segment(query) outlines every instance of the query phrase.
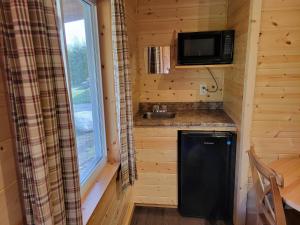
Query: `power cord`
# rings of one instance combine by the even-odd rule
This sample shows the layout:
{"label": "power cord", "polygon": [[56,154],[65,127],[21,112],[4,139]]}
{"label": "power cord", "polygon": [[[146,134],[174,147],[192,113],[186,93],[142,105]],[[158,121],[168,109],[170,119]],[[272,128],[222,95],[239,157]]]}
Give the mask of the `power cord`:
{"label": "power cord", "polygon": [[209,70],[211,69],[207,67],[207,69],[209,72],[209,73],[213,79],[215,83],[216,87],[215,90],[209,90],[209,89],[204,87],[203,89],[204,89],[209,93],[214,93],[218,91],[219,89],[219,87],[217,81],[214,76],[211,70]]}

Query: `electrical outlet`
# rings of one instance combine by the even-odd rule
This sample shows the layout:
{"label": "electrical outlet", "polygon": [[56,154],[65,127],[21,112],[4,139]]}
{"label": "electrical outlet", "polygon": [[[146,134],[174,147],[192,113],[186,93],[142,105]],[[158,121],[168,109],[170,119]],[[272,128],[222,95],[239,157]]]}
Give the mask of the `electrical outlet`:
{"label": "electrical outlet", "polygon": [[200,94],[201,96],[206,95],[207,95],[207,85],[204,83],[200,83]]}

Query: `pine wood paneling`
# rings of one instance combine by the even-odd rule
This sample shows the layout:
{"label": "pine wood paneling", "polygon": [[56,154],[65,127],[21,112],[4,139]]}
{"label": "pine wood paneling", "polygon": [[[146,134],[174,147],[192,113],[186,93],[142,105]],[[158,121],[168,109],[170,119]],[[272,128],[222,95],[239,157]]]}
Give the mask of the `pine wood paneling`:
{"label": "pine wood paneling", "polygon": [[234,120],[239,127],[241,124],[242,108],[243,96],[244,80],[245,72],[246,52],[248,33],[249,11],[250,4],[249,0],[236,1],[238,0],[229,0],[228,7],[228,28],[234,29],[236,33],[235,43],[234,62],[234,68],[225,72],[224,85],[224,107],[226,111]]}
{"label": "pine wood paneling", "polygon": [[125,13],[127,21],[128,37],[128,42],[129,46],[128,46],[130,61],[130,70],[132,86],[132,97],[133,111],[135,114],[138,110],[139,96],[139,84],[138,67],[137,63],[138,63],[137,39],[137,0],[126,0],[125,3]]}
{"label": "pine wood paneling", "polygon": [[112,33],[111,0],[97,0],[97,7],[98,25],[100,44],[101,66],[102,82],[103,90],[105,121],[106,134],[107,154],[108,161],[112,163],[118,162],[120,157],[119,150],[120,146],[118,134],[118,126],[116,118],[117,114],[116,94],[115,89],[114,66],[113,52]]}
{"label": "pine wood paneling", "polygon": [[19,189],[18,184],[15,180],[15,182],[11,184],[6,186],[6,188],[0,191],[0,207],[1,211],[0,214],[0,218],[1,224],[10,225],[22,225],[23,223],[23,219],[22,212],[19,195]]}
{"label": "pine wood paneling", "polygon": [[16,165],[13,144],[13,136],[11,131],[9,122],[10,120],[7,105],[5,87],[3,79],[3,76],[0,76],[0,210],[0,218],[1,224],[12,225],[19,225],[23,224],[23,219],[20,198],[19,189],[17,179]]}
{"label": "pine wood paneling", "polygon": [[255,99],[252,134],[252,141],[258,154],[263,158],[268,161],[280,158],[300,155],[300,2],[296,0],[288,0],[284,1],[276,0],[263,0],[262,20],[259,44],[259,55],[256,84],[255,93]]}
{"label": "pine wood paneling", "polygon": [[225,74],[224,89],[224,106],[225,110],[234,120],[238,127],[237,154],[235,193],[234,218],[234,223],[238,225],[245,224],[246,212],[247,211],[246,207],[248,187],[249,162],[247,152],[250,148],[250,134],[252,119],[254,92],[258,49],[257,44],[259,36],[259,29],[261,22],[261,0],[229,0],[228,5],[228,28],[232,28],[236,31],[235,46],[234,67],[231,72],[228,70]]}
{"label": "pine wood paneling", "polygon": [[134,133],[136,140],[136,153],[137,161],[138,179],[134,187],[134,202],[140,204],[148,204],[155,205],[159,204],[177,206],[177,132],[178,128],[135,128]]}
{"label": "pine wood paneling", "polygon": [[[219,0],[215,1],[205,0],[168,0],[164,1],[152,0],[138,0],[138,45],[137,49],[139,57],[138,60],[138,71],[140,79],[140,102],[186,102],[209,101],[222,101],[223,97],[223,88],[224,72],[225,68],[213,69],[212,70],[218,81],[219,86],[221,90],[216,93],[211,93],[206,96],[200,96],[199,91],[201,81],[204,82],[210,87],[214,85],[213,81],[208,72],[205,68],[199,69],[175,69],[176,59],[176,42],[177,32],[217,30],[225,29],[227,21],[227,0]],[[146,65],[145,61],[146,57],[144,53],[146,47],[151,46],[164,46],[166,45],[171,46],[171,50],[172,66],[170,75],[151,75],[147,74]]]}
{"label": "pine wood paneling", "polygon": [[9,121],[8,114],[7,106],[5,105],[1,106],[0,107],[0,115],[1,121],[0,138],[2,140],[6,140],[10,138],[11,138],[11,134]]}
{"label": "pine wood paneling", "polygon": [[117,176],[115,176],[102,197],[100,202],[95,210],[93,214],[88,222],[88,225],[124,225],[123,221],[124,221],[125,217],[131,201],[132,188],[130,187],[125,191],[123,191],[120,184],[117,179]]}
{"label": "pine wood paneling", "polygon": [[12,184],[16,183],[17,179],[16,167],[15,162],[15,158],[13,148],[13,139],[5,139],[7,140],[0,141],[0,147],[1,145],[2,149],[0,152],[0,160],[1,164],[0,169],[0,190],[4,190],[5,188],[6,187]]}
{"label": "pine wood paneling", "polygon": [[262,18],[260,30],[260,38],[258,44],[258,58],[256,75],[255,94],[251,136],[255,150],[265,162],[269,162],[279,159],[300,156],[300,124],[299,120],[300,104],[300,97],[299,93],[300,81],[300,18],[300,1],[294,0],[262,0]]}

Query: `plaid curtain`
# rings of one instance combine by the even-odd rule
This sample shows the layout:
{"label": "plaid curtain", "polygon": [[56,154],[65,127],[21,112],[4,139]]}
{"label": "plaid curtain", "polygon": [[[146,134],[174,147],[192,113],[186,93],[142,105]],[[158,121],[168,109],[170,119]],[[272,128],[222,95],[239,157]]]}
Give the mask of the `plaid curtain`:
{"label": "plaid curtain", "polygon": [[122,185],[125,189],[129,184],[133,184],[136,178],[136,165],[134,144],[133,135],[133,124],[132,101],[131,83],[129,71],[130,71],[129,65],[128,42],[128,38],[126,24],[124,0],[113,0],[112,3],[113,38],[114,50],[115,74],[116,86],[116,90],[119,94],[117,101],[117,105],[119,117],[119,126],[121,150],[120,149],[121,161],[121,171]]}
{"label": "plaid curtain", "polygon": [[56,21],[54,0],[1,0],[0,7],[0,34],[1,46],[0,50],[10,102],[16,138],[18,165],[20,174],[24,207],[27,224],[68,225],[82,224],[81,211],[79,173],[68,96]]}

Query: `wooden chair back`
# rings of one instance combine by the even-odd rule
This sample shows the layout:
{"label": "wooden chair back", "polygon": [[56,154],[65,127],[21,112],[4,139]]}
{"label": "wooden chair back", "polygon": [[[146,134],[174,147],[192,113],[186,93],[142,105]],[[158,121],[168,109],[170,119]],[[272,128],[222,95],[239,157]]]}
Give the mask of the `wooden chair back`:
{"label": "wooden chair back", "polygon": [[275,172],[259,159],[255,153],[253,148],[248,152],[252,174],[253,182],[255,186],[256,194],[256,201],[258,213],[258,219],[262,225],[266,225],[264,224],[271,225],[286,225],[286,220],[281,197],[278,185],[278,182],[280,182],[282,186],[283,182],[282,179],[279,178]]}

